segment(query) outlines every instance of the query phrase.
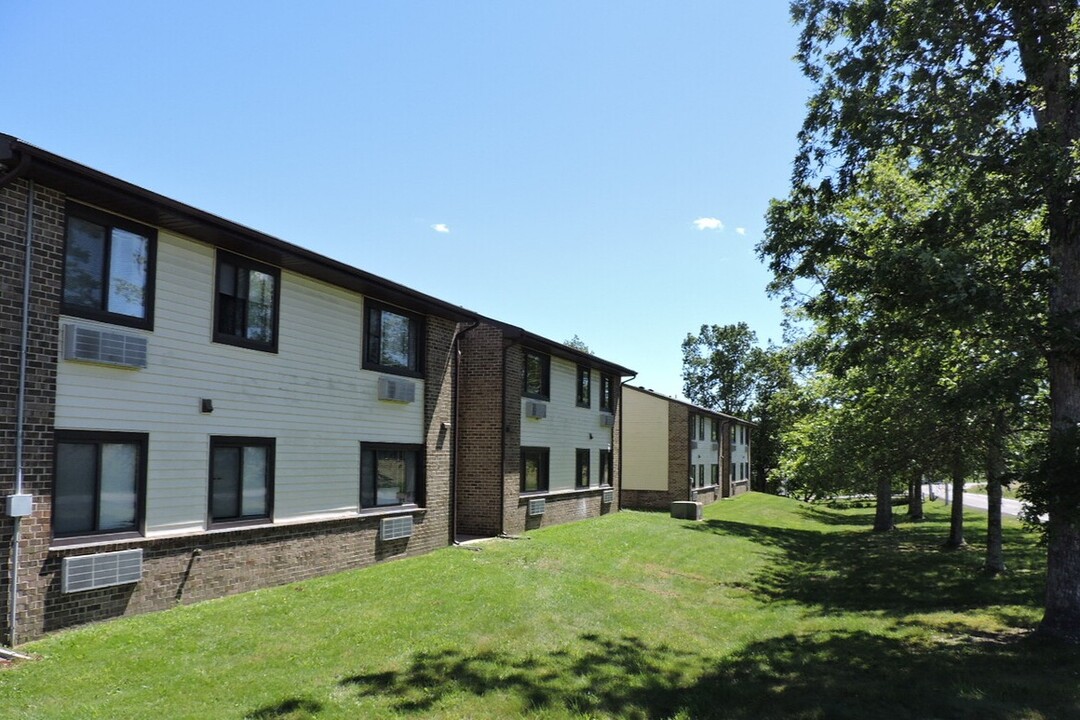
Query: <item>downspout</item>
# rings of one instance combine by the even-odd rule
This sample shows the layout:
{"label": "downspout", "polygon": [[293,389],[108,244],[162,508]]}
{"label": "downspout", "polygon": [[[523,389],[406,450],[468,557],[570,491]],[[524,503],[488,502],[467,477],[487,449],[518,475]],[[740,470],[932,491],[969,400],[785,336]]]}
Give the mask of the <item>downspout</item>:
{"label": "downspout", "polygon": [[452,342],[451,350],[454,363],[452,380],[453,384],[452,401],[452,432],[450,492],[450,516],[449,541],[452,545],[457,543],[457,517],[456,494],[459,470],[460,418],[460,367],[462,354],[460,346],[460,339],[479,325],[481,321],[477,320],[471,325],[456,333]]}
{"label": "downspout", "polygon": [[[29,319],[31,288],[33,220],[35,187],[33,180],[29,180],[28,185],[24,227],[25,225],[22,311],[16,405],[15,474],[14,495],[23,495],[26,388],[28,349]],[[11,647],[17,643],[18,570],[20,564],[21,530],[21,516],[12,516],[13,525],[11,546],[9,592],[9,638]],[[30,156],[23,153],[17,167],[0,177],[0,189],[19,178],[30,165]],[[10,654],[1,651],[0,656]],[[16,652],[11,654],[20,657]]]}

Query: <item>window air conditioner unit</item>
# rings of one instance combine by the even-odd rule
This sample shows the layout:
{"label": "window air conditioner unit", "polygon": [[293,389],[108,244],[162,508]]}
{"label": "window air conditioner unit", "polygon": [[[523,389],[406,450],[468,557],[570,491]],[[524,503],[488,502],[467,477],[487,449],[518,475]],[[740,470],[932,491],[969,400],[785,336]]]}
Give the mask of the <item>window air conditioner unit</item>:
{"label": "window air conditioner unit", "polygon": [[143,553],[142,549],[63,558],[61,566],[61,593],[71,593],[138,582],[141,578]]}
{"label": "window air conditioner unit", "polygon": [[526,402],[526,417],[530,418],[541,419],[546,418],[546,411],[547,407],[546,403],[531,401]]}
{"label": "window air conditioner unit", "polygon": [[382,519],[380,525],[380,539],[384,541],[411,537],[413,528],[413,520],[412,516],[403,516]]}
{"label": "window air conditioner unit", "polygon": [[602,496],[602,504],[610,504],[613,502],[614,492],[613,490],[604,490]]}
{"label": "window air conditioner unit", "polygon": [[600,425],[604,427],[613,427],[615,420],[614,415],[610,413],[600,413]]}
{"label": "window air conditioner unit", "polygon": [[378,400],[406,403],[411,403],[415,401],[415,383],[407,380],[395,378],[380,377],[378,383]]}
{"label": "window air conditioner unit", "polygon": [[147,354],[148,342],[147,338],[134,334],[102,330],[87,326],[72,324],[64,324],[63,356],[65,360],[88,362],[128,368],[147,368]]}
{"label": "window air conditioner unit", "polygon": [[691,450],[697,450],[698,448],[698,441],[694,440],[690,442],[690,446]]}
{"label": "window air conditioner unit", "polygon": [[539,516],[544,514],[546,505],[546,502],[544,498],[537,498],[528,500],[527,512],[528,516]]}
{"label": "window air conditioner unit", "polygon": [[711,452],[715,452],[713,453],[719,452],[719,443],[717,442],[712,442],[711,445]]}

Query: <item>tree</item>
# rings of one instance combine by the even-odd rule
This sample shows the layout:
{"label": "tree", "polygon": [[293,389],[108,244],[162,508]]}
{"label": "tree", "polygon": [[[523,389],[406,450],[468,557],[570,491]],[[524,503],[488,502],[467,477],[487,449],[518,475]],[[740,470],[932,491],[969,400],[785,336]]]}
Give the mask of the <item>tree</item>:
{"label": "tree", "polygon": [[726,325],[702,325],[698,335],[688,334],[682,344],[684,394],[692,403],[731,415],[744,415],[753,396],[755,375],[754,368],[760,364],[762,351],[756,347],[757,337],[745,322]]}
{"label": "tree", "polygon": [[590,349],[584,341],[576,334],[572,338],[563,342],[564,345],[588,354],[592,354]]}
{"label": "tree", "polygon": [[[967,202],[970,217],[961,218],[971,229],[996,228],[1003,217],[1042,218],[1046,243],[1024,238],[1010,246],[1027,246],[1031,253],[1012,269],[1021,282],[1028,271],[1052,270],[1049,293],[1043,294],[1040,314],[1022,316],[1038,326],[1031,343],[1044,351],[1050,383],[1050,416],[1047,457],[1029,492],[1049,510],[1047,595],[1041,632],[1080,643],[1080,376],[1080,220],[1080,154],[1074,151],[1080,143],[1080,5],[1076,0],[957,0],[910,0],[902,4],[875,0],[794,0],[793,16],[802,26],[798,56],[805,72],[816,85],[802,131],[793,180],[793,198],[806,214],[830,213],[834,196],[847,196],[854,181],[888,148],[921,177],[942,181],[964,168],[959,184],[969,199],[978,199],[984,188],[991,186],[993,203]],[[951,292],[939,304],[902,294],[896,298],[942,319],[956,319],[966,306],[961,293]],[[929,233],[928,259],[939,257],[949,248],[944,232]],[[967,236],[964,248],[976,247]]]}

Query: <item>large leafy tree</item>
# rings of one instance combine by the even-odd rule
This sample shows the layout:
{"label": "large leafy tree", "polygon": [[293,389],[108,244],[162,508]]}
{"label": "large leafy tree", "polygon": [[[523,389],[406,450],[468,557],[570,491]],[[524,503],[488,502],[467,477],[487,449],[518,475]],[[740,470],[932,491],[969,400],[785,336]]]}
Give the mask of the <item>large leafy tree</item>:
{"label": "large leafy tree", "polygon": [[689,400],[701,406],[734,415],[744,415],[753,397],[756,369],[762,362],[762,350],[757,347],[757,334],[744,322],[725,325],[702,325],[698,335],[688,334],[682,343],[684,394]]}
{"label": "large leafy tree", "polygon": [[[858,185],[881,157],[946,198],[951,193],[962,201],[953,206],[943,204],[913,225],[911,252],[891,254],[893,283],[870,284],[874,292],[859,297],[875,301],[875,309],[893,307],[908,330],[922,321],[966,328],[965,315],[999,308],[998,317],[1019,318],[1018,322],[978,326],[1009,337],[1024,335],[1045,353],[1050,383],[1051,424],[1042,487],[1033,492],[1049,509],[1047,593],[1043,632],[1080,642],[1080,398],[1080,2],[1048,0],[956,0],[794,0],[793,17],[802,26],[798,58],[816,87],[803,128],[789,202],[773,217],[776,238],[791,238],[801,224],[815,229],[798,248],[768,247],[776,273],[809,278],[818,266],[847,252],[844,223],[830,223],[839,203],[859,195]],[[842,293],[823,292],[815,297],[816,308],[840,324],[861,316],[829,312],[831,305],[848,301]],[[1042,231],[1008,236],[1009,220],[1039,223]],[[1002,259],[1000,283],[989,282],[991,263],[982,262],[986,255]],[[1043,271],[1051,270],[1049,293],[1023,292],[1036,287]],[[1043,302],[1038,313],[1021,306],[1024,296]]]}

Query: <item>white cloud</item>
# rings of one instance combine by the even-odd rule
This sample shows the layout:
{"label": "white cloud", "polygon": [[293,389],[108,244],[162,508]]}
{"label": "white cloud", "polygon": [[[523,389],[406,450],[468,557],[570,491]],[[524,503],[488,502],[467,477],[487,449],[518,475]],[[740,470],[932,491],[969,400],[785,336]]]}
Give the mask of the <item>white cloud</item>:
{"label": "white cloud", "polygon": [[431,224],[431,228],[435,231],[439,233],[449,233],[450,229],[448,225],[443,223]]}
{"label": "white cloud", "polygon": [[716,230],[721,231],[724,229],[724,225],[722,221],[714,217],[701,217],[693,221],[693,224],[700,230]]}
{"label": "white cloud", "polygon": [[737,227],[736,226],[735,231],[737,234],[742,236],[746,235],[746,228],[742,227]]}

